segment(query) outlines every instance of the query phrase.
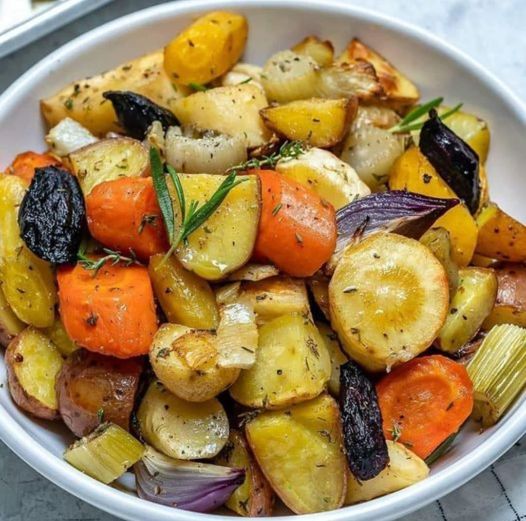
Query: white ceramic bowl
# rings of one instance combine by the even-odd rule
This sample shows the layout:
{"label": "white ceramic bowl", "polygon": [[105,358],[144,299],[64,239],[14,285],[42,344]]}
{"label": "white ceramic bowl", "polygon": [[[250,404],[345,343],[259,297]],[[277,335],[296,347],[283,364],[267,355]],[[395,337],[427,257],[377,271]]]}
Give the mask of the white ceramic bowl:
{"label": "white ceramic bowl", "polygon": [[[526,131],[526,107],[502,83],[460,52],[425,32],[398,21],[344,4],[325,0],[193,0],[160,5],[114,21],[86,34],[53,53],[30,70],[0,97],[0,165],[7,165],[16,153],[29,149],[43,150],[44,129],[39,112],[38,99],[54,92],[68,82],[109,68],[163,45],[198,14],[217,8],[237,9],[249,18],[250,33],[246,57],[248,61],[261,63],[274,52],[286,48],[307,35],[314,34],[330,39],[340,48],[353,36],[358,36],[386,55],[422,88],[423,99],[444,95],[449,103],[464,101],[466,108],[488,120],[493,135],[488,167],[492,197],[508,211],[522,220],[526,220],[526,176],[522,175],[526,158],[523,136]],[[96,506],[124,519],[138,521],[203,521],[210,516],[172,509],[141,500],[126,491],[126,482],[118,489],[103,485],[77,471],[61,459],[63,448],[72,438],[59,425],[31,420],[14,406],[4,385],[0,392],[0,438],[18,455],[41,474],[71,493]],[[434,466],[429,478],[405,490],[362,504],[330,512],[306,516],[317,521],[341,521],[390,520],[404,515],[455,489],[481,471],[513,445],[526,431],[526,396],[495,427],[479,434],[475,425],[468,425],[449,454]],[[0,382],[5,382],[5,367],[0,360]]]}

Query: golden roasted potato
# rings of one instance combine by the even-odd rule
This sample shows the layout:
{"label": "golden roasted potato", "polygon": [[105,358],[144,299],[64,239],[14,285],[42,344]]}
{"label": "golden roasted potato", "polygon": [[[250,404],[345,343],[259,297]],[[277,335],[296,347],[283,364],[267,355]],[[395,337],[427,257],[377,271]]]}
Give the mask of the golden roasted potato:
{"label": "golden roasted potato", "polygon": [[13,339],[5,352],[5,362],[7,370],[9,391],[13,400],[19,407],[36,417],[48,420],[53,420],[59,418],[58,402],[55,387],[55,382],[63,364],[63,359],[59,351],[45,335],[32,327],[28,327]]}
{"label": "golden roasted potato", "polygon": [[163,262],[164,254],[158,254],[151,257],[149,263],[149,272],[154,292],[165,315],[170,322],[197,329],[216,329],[219,322],[219,315],[214,294],[208,282],[184,268],[178,260],[173,256]]}
{"label": "golden roasted potato", "polygon": [[94,430],[102,421],[108,421],[118,425],[125,430],[129,430],[130,418],[133,409],[143,365],[139,359],[118,359],[80,349],[71,355],[64,363],[56,381],[56,390],[60,415],[67,426],[76,436],[81,437],[85,436]]}
{"label": "golden roasted potato", "polygon": [[228,440],[229,432],[229,422],[225,411],[219,401],[214,399],[199,403],[184,401],[171,393],[158,381],[154,381],[150,385],[139,407],[137,415],[140,431],[146,442],[159,451],[172,458],[187,460],[212,458],[220,452]]}
{"label": "golden roasted potato", "polygon": [[379,232],[346,249],[337,265],[329,286],[330,315],[333,329],[337,332],[343,347],[347,354],[370,371],[383,371],[395,365],[412,359],[430,346],[445,321],[449,305],[448,281],[444,268],[428,248],[415,240],[391,233]]}
{"label": "golden roasted potato", "polygon": [[343,450],[340,417],[338,405],[330,396],[324,394],[315,399],[284,410],[263,412],[246,425],[247,438],[254,454],[264,474],[281,500],[296,514],[305,514],[337,509],[342,505],[345,495],[347,476],[347,463]]}
{"label": "golden roasted potato", "polygon": [[56,289],[51,265],[37,257],[29,250],[20,236],[20,231],[18,223],[18,210],[24,196],[27,185],[20,177],[9,175],[0,175],[0,272],[1,288],[6,301],[13,312],[19,320],[39,328],[51,326],[55,318]]}
{"label": "golden roasted potato", "polygon": [[275,170],[285,176],[310,188],[322,198],[338,209],[354,201],[359,198],[370,194],[370,190],[350,165],[342,161],[329,151],[316,148],[312,148],[296,158],[280,160],[277,164]]}
{"label": "golden roasted potato", "polygon": [[350,123],[356,115],[357,106],[357,99],[354,97],[346,99],[330,99],[314,98],[292,101],[283,105],[266,107],[260,111],[261,116],[269,129],[290,140],[298,140],[307,142],[311,146],[323,148],[331,147],[339,143],[344,137]]}
{"label": "golden roasted potato", "polygon": [[337,334],[326,323],[315,323],[327,349],[328,350],[331,362],[331,374],[328,386],[329,391],[333,396],[338,397],[340,392],[340,367],[348,361],[348,357],[343,352],[339,343]]}
{"label": "golden roasted potato", "polygon": [[519,326],[526,327],[526,266],[519,264],[512,264],[510,263],[494,269],[497,278],[498,286],[496,301],[494,306],[489,315],[483,323],[483,329],[490,330],[494,325],[503,324],[514,324]]}
{"label": "golden roasted potato", "polygon": [[69,336],[65,329],[65,328],[59,315],[56,315],[52,325],[42,330],[43,333],[50,338],[50,339],[64,357],[68,356],[80,348],[78,347]]}
{"label": "golden roasted potato", "polygon": [[[440,177],[428,160],[415,146],[405,152],[394,164],[389,177],[389,187],[393,190],[405,190],[433,197],[444,198],[457,198],[456,194],[450,188]],[[449,231],[453,248],[452,253],[453,259],[460,267],[467,266],[470,262],[477,244],[477,238],[478,232],[476,223],[465,205],[461,203],[450,210],[436,221],[434,226],[444,228]]]}
{"label": "golden roasted potato", "polygon": [[248,34],[248,24],[245,17],[236,13],[221,11],[214,11],[200,17],[193,23],[185,29],[164,48],[164,68],[171,80],[177,84],[188,85],[195,84],[206,84],[228,71],[240,58],[244,50]]}
{"label": "golden roasted potato", "polygon": [[4,296],[1,283],[0,284],[0,346],[7,347],[11,340],[25,328],[25,324],[19,320],[12,310]]}
{"label": "golden roasted potato", "polygon": [[104,139],[75,151],[69,157],[73,172],[78,179],[84,194],[88,195],[95,186],[103,182],[117,179],[123,177],[136,177],[148,175],[150,167],[148,153],[145,147],[138,141],[128,138],[123,137]]}
{"label": "golden roasted potato", "polygon": [[316,304],[327,320],[330,321],[329,291],[329,278],[322,273],[318,272],[308,280],[308,286]]}
{"label": "golden roasted potato", "polygon": [[172,109],[176,100],[188,92],[182,87],[175,89],[163,66],[163,50],[158,50],[122,65],[102,74],[71,83],[56,94],[41,101],[41,109],[48,127],[53,127],[65,118],[70,117],[98,136],[102,136],[109,132],[116,132],[120,130],[112,104],[103,98],[102,93],[111,90],[131,91],[143,95],[160,105],[168,109]]}
{"label": "golden roasted potato", "polygon": [[357,60],[363,60],[373,65],[388,105],[397,109],[402,110],[418,102],[420,95],[418,88],[402,73],[381,55],[366,45],[355,37],[349,44],[347,48],[337,60],[351,63]]}
{"label": "golden roasted potato", "polygon": [[526,225],[519,222],[499,208],[495,203],[488,203],[481,211],[478,215],[476,220],[478,228],[478,239],[476,247],[476,252],[487,257],[512,262],[526,262]]}
{"label": "golden roasted potato", "polygon": [[273,491],[254,458],[243,433],[236,430],[231,430],[229,440],[219,455],[215,459],[216,464],[236,468],[243,468],[245,472],[245,482],[235,490],[225,505],[241,516],[256,517],[271,517],[274,498]]}
{"label": "golden roasted potato", "polygon": [[[246,180],[231,190],[219,207],[207,221],[191,234],[185,244],[181,244],[176,251],[176,255],[185,268],[208,280],[219,280],[245,264],[251,256],[258,230],[260,210],[260,195],[258,178],[254,174],[239,178]],[[201,174],[183,174],[179,176],[187,201],[196,201],[201,205],[208,201],[224,180],[224,176]],[[176,193],[172,186],[171,195],[176,208],[179,203]]]}
{"label": "golden roasted potato", "polygon": [[256,408],[261,407],[270,409],[284,407],[316,397],[323,391],[331,376],[331,364],[328,351],[316,327],[309,319],[297,314],[288,314],[275,319],[261,327],[259,331],[259,343],[256,355],[256,362],[250,369],[242,371],[239,377],[229,390],[232,398],[243,405]]}
{"label": "golden roasted potato", "polygon": [[152,367],[156,375],[166,388],[180,398],[190,402],[204,402],[213,398],[229,387],[239,377],[240,369],[233,367],[220,367],[218,363],[219,353],[215,334],[210,331],[192,329],[184,326],[173,324],[165,324],[160,327],[155,336],[151,347],[149,356]]}
{"label": "golden roasted potato", "polygon": [[264,144],[270,139],[271,134],[264,124],[260,116],[259,111],[268,105],[266,98],[261,89],[248,83],[242,85],[218,87],[201,92],[197,92],[177,101],[172,110],[183,126],[203,132],[209,130],[235,137],[243,135],[247,147],[256,147]]}
{"label": "golden roasted potato", "polygon": [[300,42],[293,46],[291,50],[297,54],[301,55],[305,55],[311,58],[321,67],[325,67],[331,65],[334,59],[334,48],[331,42],[327,40],[323,41],[316,36],[308,36]]}
{"label": "golden roasted potato", "polygon": [[497,294],[497,277],[492,269],[470,267],[459,270],[459,285],[451,300],[449,312],[443,326],[438,335],[436,343],[440,349],[449,353],[456,353],[459,349],[473,338],[493,308]]}
{"label": "golden roasted potato", "polygon": [[345,505],[351,505],[359,502],[366,501],[403,489],[426,478],[429,473],[429,469],[425,462],[402,444],[387,439],[387,445],[389,456],[389,462],[386,468],[375,477],[369,480],[363,481],[358,481],[350,472],[349,475]]}

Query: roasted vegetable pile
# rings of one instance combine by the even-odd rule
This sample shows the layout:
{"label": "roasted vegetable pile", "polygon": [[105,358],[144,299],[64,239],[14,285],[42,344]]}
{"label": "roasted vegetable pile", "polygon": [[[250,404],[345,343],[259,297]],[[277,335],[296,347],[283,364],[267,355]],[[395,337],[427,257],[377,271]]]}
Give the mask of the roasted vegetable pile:
{"label": "roasted vegetable pile", "polygon": [[490,148],[488,123],[437,98],[420,105],[418,88],[381,55],[356,38],[338,55],[331,43],[312,35],[269,58],[262,67],[240,62],[248,36],[248,22],[240,13],[214,12],[201,17],[175,37],[166,47],[98,76],[75,82],[40,103],[48,128],[48,151],[20,153],[0,176],[0,332],[12,400],[27,413],[47,421],[62,420],[78,439],[64,454],[66,462],[93,478],[110,485],[126,472],[134,472],[138,497],[175,508],[206,512],[225,506],[241,516],[270,516],[277,498],[297,515],[325,511],[386,495],[422,480],[470,417],[488,429],[497,422],[520,394],[526,377],[526,227],[490,200],[485,162]]}

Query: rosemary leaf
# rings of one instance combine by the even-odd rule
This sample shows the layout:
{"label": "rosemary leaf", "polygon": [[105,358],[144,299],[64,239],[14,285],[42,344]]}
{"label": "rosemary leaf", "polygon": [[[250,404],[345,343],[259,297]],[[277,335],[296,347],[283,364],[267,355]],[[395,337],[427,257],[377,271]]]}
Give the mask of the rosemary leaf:
{"label": "rosemary leaf", "polygon": [[432,109],[438,107],[442,103],[443,99],[442,97],[438,97],[422,105],[418,106],[407,114],[401,121],[389,129],[390,132],[396,133],[407,132],[406,127],[407,127],[421,117],[425,115]]}
{"label": "rosemary leaf", "polygon": [[151,173],[153,184],[159,205],[167,231],[168,236],[173,242],[175,233],[175,222],[174,211],[164,172],[163,166],[159,152],[155,147],[150,147],[150,155]]}

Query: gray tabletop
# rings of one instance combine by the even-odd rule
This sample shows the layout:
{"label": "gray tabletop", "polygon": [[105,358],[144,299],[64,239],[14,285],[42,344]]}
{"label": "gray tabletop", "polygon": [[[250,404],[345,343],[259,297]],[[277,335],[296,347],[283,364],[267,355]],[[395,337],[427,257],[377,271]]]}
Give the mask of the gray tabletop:
{"label": "gray tabletop", "polygon": [[[399,17],[418,25],[446,39],[475,58],[498,76],[526,100],[526,31],[526,0],[429,0],[418,2],[414,0],[352,0],[354,4]],[[476,518],[494,521],[517,521],[526,517],[524,498],[526,494],[526,438],[492,468],[458,491],[425,509],[407,517],[405,521],[470,521]],[[69,495],[37,474],[0,443],[0,521],[109,521],[115,518],[96,509]],[[163,0],[114,0],[114,2],[7,57],[0,60],[0,93],[32,65],[53,50],[77,36],[109,20],[147,6],[163,3]]]}

